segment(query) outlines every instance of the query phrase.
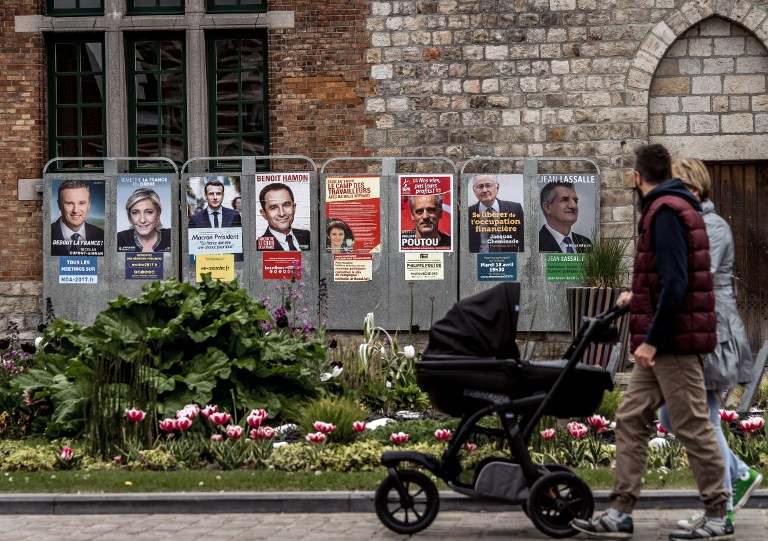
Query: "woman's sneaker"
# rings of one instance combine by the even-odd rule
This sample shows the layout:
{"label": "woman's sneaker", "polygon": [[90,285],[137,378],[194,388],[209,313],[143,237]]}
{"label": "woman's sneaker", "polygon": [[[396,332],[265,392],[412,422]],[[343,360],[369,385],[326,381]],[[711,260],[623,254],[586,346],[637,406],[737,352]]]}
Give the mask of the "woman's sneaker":
{"label": "woman's sneaker", "polygon": [[606,512],[591,520],[575,519],[571,521],[571,527],[591,537],[606,539],[628,539],[632,537],[633,533],[633,521],[631,515],[627,515],[620,521],[609,516],[609,512]]}
{"label": "woman's sneaker", "polygon": [[732,496],[733,502],[733,507],[734,511],[741,509],[745,504],[754,491],[760,484],[763,478],[759,472],[750,468],[745,478],[737,479],[733,486]]}
{"label": "woman's sneaker", "polygon": [[711,519],[705,516],[701,516],[689,529],[672,532],[669,536],[670,541],[679,541],[700,540],[707,539],[717,541],[729,541],[735,539],[733,523],[730,519],[720,520]]}

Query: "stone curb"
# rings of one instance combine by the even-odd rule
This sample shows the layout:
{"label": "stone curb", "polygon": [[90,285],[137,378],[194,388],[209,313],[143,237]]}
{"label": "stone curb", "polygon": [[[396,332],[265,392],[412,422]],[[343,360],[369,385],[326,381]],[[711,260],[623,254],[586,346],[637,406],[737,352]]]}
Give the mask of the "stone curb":
{"label": "stone curb", "polygon": [[[98,494],[10,493],[0,494],[0,515],[23,514],[48,515],[105,514],[159,514],[282,513],[368,513],[374,510],[374,492],[334,492],[285,492],[163,493],[120,494],[112,493]],[[644,492],[638,504],[639,509],[663,508],[668,509],[695,509],[701,507],[697,492],[692,490],[653,490]],[[518,506],[489,501],[474,500],[450,491],[440,492],[440,511],[494,512],[519,509]],[[748,503],[749,508],[768,509],[768,489],[755,491]],[[600,509],[607,505],[609,490],[594,491],[596,508]]]}

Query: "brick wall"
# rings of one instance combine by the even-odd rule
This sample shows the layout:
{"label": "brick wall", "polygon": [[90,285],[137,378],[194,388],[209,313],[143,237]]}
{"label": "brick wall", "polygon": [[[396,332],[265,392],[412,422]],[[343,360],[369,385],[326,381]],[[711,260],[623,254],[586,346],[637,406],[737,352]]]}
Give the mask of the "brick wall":
{"label": "brick wall", "polygon": [[710,19],[687,31],[670,49],[659,67],[650,90],[650,135],[673,135],[730,134],[751,135],[768,131],[768,98],[765,93],[768,86],[768,54],[764,46],[752,35],[739,26],[722,19]]}
{"label": "brick wall", "polygon": [[368,45],[368,36],[365,28],[369,2],[361,0],[328,0],[321,2],[314,0],[279,0],[269,2],[269,10],[295,10],[295,28],[270,32],[269,45],[270,129],[270,154],[302,154],[313,158],[320,166],[326,158],[342,156],[369,156],[371,151],[364,146],[364,129],[371,124],[363,110],[364,99],[372,93],[373,87],[369,81],[369,68],[363,59]]}
{"label": "brick wall", "polygon": [[0,245],[0,282],[38,281],[42,279],[42,213],[40,201],[18,201],[17,185],[18,178],[40,178],[46,155],[44,131],[44,70],[43,41],[41,35],[17,34],[14,30],[14,16],[40,13],[42,0],[22,0],[13,2],[4,2],[0,7],[0,161],[2,168],[0,187],[0,228],[3,232],[3,241]]}

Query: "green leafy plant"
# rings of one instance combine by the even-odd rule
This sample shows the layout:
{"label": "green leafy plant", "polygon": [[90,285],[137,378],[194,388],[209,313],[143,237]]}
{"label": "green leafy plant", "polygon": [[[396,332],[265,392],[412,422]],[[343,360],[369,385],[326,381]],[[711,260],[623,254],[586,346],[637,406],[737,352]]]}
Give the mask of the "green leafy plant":
{"label": "green leafy plant", "polygon": [[593,236],[593,242],[592,247],[584,252],[582,263],[583,284],[588,287],[620,287],[624,284],[629,274],[625,256],[629,244],[628,240],[612,236],[599,237],[595,232]]}
{"label": "green leafy plant", "polygon": [[[286,327],[264,331],[260,322],[272,322],[272,317],[260,301],[256,301],[235,282],[221,282],[206,275],[199,287],[172,279],[148,284],[137,298],[119,297],[97,316],[93,325],[84,326],[61,320],[54,320],[43,335],[46,346],[36,359],[36,366],[20,375],[17,385],[30,391],[33,399],[46,399],[54,408],[46,433],[51,437],[84,432],[90,437],[91,453],[112,457],[124,424],[123,413],[128,406],[140,408],[160,417],[170,416],[187,404],[225,403],[235,396],[238,409],[267,408],[276,416],[288,405],[318,393],[320,384],[319,373],[326,360],[325,339]],[[147,445],[156,437],[157,417],[152,417],[142,441]]]}
{"label": "green leafy plant", "polygon": [[295,421],[305,433],[315,432],[314,423],[318,421],[334,425],[335,429],[327,435],[329,441],[336,443],[349,443],[357,439],[357,433],[351,425],[356,421],[365,420],[368,413],[365,407],[352,397],[346,396],[332,398],[326,397],[306,401],[300,404],[290,416],[291,420]]}

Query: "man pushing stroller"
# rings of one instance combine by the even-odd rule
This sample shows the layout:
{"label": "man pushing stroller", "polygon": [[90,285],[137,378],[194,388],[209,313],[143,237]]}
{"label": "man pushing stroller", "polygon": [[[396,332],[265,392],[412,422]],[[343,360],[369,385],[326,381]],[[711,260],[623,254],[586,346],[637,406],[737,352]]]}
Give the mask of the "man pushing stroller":
{"label": "man pushing stroller", "polygon": [[666,403],[678,439],[685,448],[705,512],[689,529],[672,532],[669,537],[671,541],[705,539],[729,540],[734,538],[734,526],[725,513],[729,492],[723,485],[723,461],[709,417],[702,367],[704,361],[716,346],[716,319],[708,239],[699,203],[679,179],[671,179],[671,160],[668,152],[662,145],[648,145],[637,148],[634,175],[642,203],[635,259],[632,292],[621,295],[617,304],[630,306],[631,345],[636,363],[622,404],[617,412],[616,441],[616,468],[610,509],[591,520],[574,519],[571,524],[573,528],[592,537],[610,539],[629,539],[633,533],[632,511],[640,495],[642,477],[646,466],[648,427],[654,422],[658,408]]}

